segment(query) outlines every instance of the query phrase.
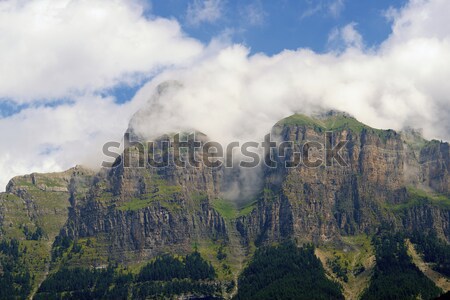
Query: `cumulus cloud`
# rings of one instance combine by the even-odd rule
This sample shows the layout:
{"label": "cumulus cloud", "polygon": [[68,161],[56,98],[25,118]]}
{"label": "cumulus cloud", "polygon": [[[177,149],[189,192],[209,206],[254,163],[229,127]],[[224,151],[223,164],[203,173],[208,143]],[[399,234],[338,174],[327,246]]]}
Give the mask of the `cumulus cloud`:
{"label": "cumulus cloud", "polygon": [[176,21],[160,18],[149,18],[144,15],[144,7],[137,1],[65,0],[40,0],[28,1],[10,0],[0,2],[0,94],[0,98],[7,98],[17,102],[27,102],[39,99],[65,97],[108,88],[122,82],[133,84],[143,78],[147,78],[165,66],[187,63],[202,51],[202,44],[184,35]]}
{"label": "cumulus cloud", "polygon": [[187,22],[191,25],[196,26],[202,23],[212,23],[216,21],[221,18],[222,14],[223,6],[223,0],[192,0],[194,1],[189,3],[187,13]]}

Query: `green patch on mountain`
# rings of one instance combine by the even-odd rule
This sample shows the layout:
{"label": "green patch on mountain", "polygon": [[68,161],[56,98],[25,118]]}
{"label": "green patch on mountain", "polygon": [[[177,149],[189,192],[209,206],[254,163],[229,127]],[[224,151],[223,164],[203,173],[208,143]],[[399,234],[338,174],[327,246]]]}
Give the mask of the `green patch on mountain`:
{"label": "green patch on mountain", "polygon": [[237,209],[234,202],[227,200],[218,198],[211,201],[213,202],[211,203],[213,207],[224,219],[228,220],[235,219],[237,215]]}
{"label": "green patch on mountain", "polygon": [[212,200],[211,204],[216,211],[226,220],[233,220],[241,216],[247,215],[251,213],[256,207],[257,201],[253,201],[248,203],[243,203],[240,207],[235,201],[218,198]]}
{"label": "green patch on mountain", "polygon": [[386,130],[376,129],[366,125],[360,122],[353,117],[347,115],[338,113],[327,116],[318,118],[312,117],[307,116],[302,114],[295,114],[282,120],[277,123],[277,125],[286,126],[302,126],[309,127],[313,129],[317,132],[350,130],[355,133],[360,134],[364,130],[370,133],[377,134],[384,142],[392,132],[391,130]]}
{"label": "green patch on mountain", "polygon": [[256,208],[257,204],[257,200],[254,200],[254,201],[244,204],[243,206],[239,208],[238,213],[238,217],[247,215],[251,213]]}
{"label": "green patch on mountain", "polygon": [[117,208],[118,210],[129,211],[136,211],[148,207],[153,203],[157,201],[152,198],[149,199],[143,198],[132,197],[129,201],[124,203],[118,207]]}
{"label": "green patch on mountain", "polygon": [[371,240],[369,236],[362,234],[354,236],[342,236],[342,242],[336,243],[328,243],[321,245],[316,250],[316,254],[325,266],[328,275],[337,280],[343,286],[343,293],[346,299],[358,299],[367,287],[369,283],[375,262],[374,254],[374,250],[371,244]]}
{"label": "green patch on mountain", "polygon": [[342,237],[342,244],[336,245],[330,244],[319,247],[328,253],[327,263],[335,275],[345,282],[349,282],[349,278],[355,277],[362,273],[365,269],[365,266],[368,258],[373,255],[373,251],[370,239],[367,235],[359,235],[355,236],[346,236]]}
{"label": "green patch on mountain", "polygon": [[429,205],[433,205],[445,209],[450,209],[450,198],[444,195],[436,193],[430,192],[425,191],[414,187],[407,187],[407,202],[402,203],[398,204],[386,204],[385,207],[390,210],[396,212],[402,212],[413,207],[420,206]]}
{"label": "green patch on mountain", "polygon": [[326,130],[326,125],[319,120],[312,118],[302,114],[295,114],[293,115],[288,117],[278,122],[277,125],[292,126],[303,126],[310,127],[317,131],[321,132]]}
{"label": "green patch on mountain", "polygon": [[86,266],[96,267],[105,266],[108,264],[109,256],[107,237],[103,235],[98,235],[94,237],[84,238],[80,238],[74,241],[67,240],[67,238],[59,238],[57,242],[54,244],[53,251],[53,260],[59,264],[72,267],[77,266],[81,267]]}
{"label": "green patch on mountain", "polygon": [[167,209],[171,211],[181,210],[180,200],[182,196],[182,187],[178,185],[173,185],[155,175],[151,175],[151,177],[146,180],[146,192],[142,194],[137,197],[133,197],[126,202],[117,207],[117,209],[122,210],[134,211],[142,209],[148,207],[152,205],[158,204]]}
{"label": "green patch on mountain", "polygon": [[240,265],[235,262],[235,257],[232,257],[231,252],[231,245],[223,241],[200,240],[195,243],[194,247],[195,251],[198,251],[214,268],[218,279],[222,281],[232,281],[234,277],[233,273],[240,271]]}

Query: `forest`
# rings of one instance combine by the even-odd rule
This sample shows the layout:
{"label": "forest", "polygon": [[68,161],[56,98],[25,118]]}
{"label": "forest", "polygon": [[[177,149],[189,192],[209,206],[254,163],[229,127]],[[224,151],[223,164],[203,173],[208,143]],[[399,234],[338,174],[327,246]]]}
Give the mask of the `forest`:
{"label": "forest", "polygon": [[297,247],[294,242],[287,242],[280,245],[272,247],[264,247],[257,250],[253,259],[249,265],[240,276],[238,281],[239,291],[235,299],[344,299],[341,292],[341,288],[339,284],[328,279],[325,275],[324,269],[319,259],[314,255],[314,245],[305,245],[301,248]]}
{"label": "forest", "polygon": [[219,294],[221,289],[213,280],[216,276],[214,268],[199,255],[198,251],[180,258],[166,255],[157,258],[143,267],[138,274],[133,275],[128,271],[116,266],[110,265],[105,269],[83,268],[63,268],[47,277],[39,289],[35,299],[143,299],[150,297],[166,297],[185,294],[201,296]]}
{"label": "forest", "polygon": [[19,246],[19,241],[13,239],[11,240],[4,240],[0,242],[0,299],[25,299],[31,290],[31,284],[32,278],[30,272],[26,269],[25,264],[21,262],[23,254],[25,254],[27,250],[25,249],[21,250]]}
{"label": "forest", "polygon": [[434,230],[427,233],[415,231],[411,236],[411,242],[415,244],[416,249],[422,254],[425,261],[431,263],[434,270],[443,274],[450,277],[450,245],[444,241],[438,238],[437,234]]}
{"label": "forest", "polygon": [[372,242],[375,248],[376,264],[370,284],[362,296],[361,300],[384,299],[433,299],[443,292],[415,266],[407,252],[407,248],[405,244],[405,236],[400,233],[390,233],[393,231],[383,231],[373,237]]}

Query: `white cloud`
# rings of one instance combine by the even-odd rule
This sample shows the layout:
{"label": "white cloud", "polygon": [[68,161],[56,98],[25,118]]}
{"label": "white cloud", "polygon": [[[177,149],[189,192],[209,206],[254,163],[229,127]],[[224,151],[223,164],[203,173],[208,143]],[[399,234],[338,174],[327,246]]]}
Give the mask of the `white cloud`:
{"label": "white cloud", "polygon": [[244,7],[244,8],[241,12],[242,15],[244,20],[247,20],[248,23],[253,26],[259,26],[263,24],[266,16],[266,12],[264,10],[261,2],[260,1],[256,1],[252,3]]}
{"label": "white cloud", "polygon": [[300,15],[300,19],[307,18],[320,13],[321,14],[330,16],[334,18],[338,18],[341,14],[345,7],[345,3],[344,0],[319,0],[317,1],[307,1],[309,7]]}
{"label": "white cloud", "polygon": [[448,40],[449,38],[448,20],[447,16],[450,9],[450,1],[444,0],[411,0],[403,9],[395,11],[390,10],[389,16],[394,20],[393,27],[392,25],[393,34],[390,40],[391,43],[395,43],[402,42],[414,39],[425,38],[430,39],[432,38]]}
{"label": "white cloud", "polygon": [[186,63],[192,59],[202,51],[202,44],[183,35],[176,21],[159,18],[150,19],[144,16],[143,7],[136,1],[126,0],[122,1],[82,0],[38,0],[28,1],[10,0],[0,2],[0,93],[0,98],[9,98],[17,102],[26,102],[41,98],[58,98],[108,88],[120,82],[132,83],[139,79],[153,74],[162,67]]}
{"label": "white cloud", "polygon": [[189,3],[187,13],[187,22],[191,25],[196,26],[202,23],[212,23],[220,19],[222,15],[223,5],[223,0],[192,0],[194,1]]}
{"label": "white cloud", "polygon": [[334,17],[336,18],[339,17],[345,6],[344,0],[333,0],[328,6],[329,13]]}
{"label": "white cloud", "polygon": [[356,48],[360,49],[364,46],[363,39],[361,35],[356,28],[357,24],[353,22],[348,24],[341,28],[334,28],[330,33],[328,39],[328,45],[332,48],[330,49],[335,49],[340,50],[350,48]]}
{"label": "white cloud", "polygon": [[120,140],[122,134],[127,127],[128,120],[136,108],[132,104],[118,105],[114,103],[114,99],[89,96],[85,96],[76,99],[72,104],[67,104],[54,107],[47,107],[43,106],[26,109],[11,117],[0,119],[0,131],[2,135],[0,154],[0,186],[3,190],[9,179],[16,175],[34,172],[45,172],[65,170],[77,164],[83,164],[96,168],[100,165],[99,160],[102,156],[102,145],[106,142],[112,140]]}

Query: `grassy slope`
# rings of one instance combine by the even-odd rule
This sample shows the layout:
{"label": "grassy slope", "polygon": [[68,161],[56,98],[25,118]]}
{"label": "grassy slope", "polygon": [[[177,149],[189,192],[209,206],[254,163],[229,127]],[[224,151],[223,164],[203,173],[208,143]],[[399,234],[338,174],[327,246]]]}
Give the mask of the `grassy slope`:
{"label": "grassy slope", "polygon": [[328,131],[338,131],[348,129],[354,132],[359,134],[364,130],[374,133],[385,139],[390,132],[390,130],[386,130],[376,129],[366,125],[360,122],[354,118],[349,116],[343,115],[336,115],[330,116],[324,119],[315,118],[300,114],[296,114],[282,120],[277,123],[277,125],[296,126],[305,126],[310,127],[317,131],[321,132]]}
{"label": "grassy slope", "polygon": [[386,208],[395,212],[401,212],[405,210],[416,206],[427,205],[431,205],[436,206],[442,209],[450,209],[450,198],[444,195],[436,193],[430,192],[425,191],[414,187],[407,187],[408,197],[408,201],[404,203],[394,205],[390,205],[386,204]]}
{"label": "grassy slope", "polygon": [[[69,205],[67,192],[49,191],[43,191],[47,183],[51,185],[49,188],[59,188],[64,189],[63,181],[57,178],[50,178],[46,179],[44,175],[39,175],[34,185],[29,177],[21,177],[15,178],[15,185],[26,191],[28,195],[23,199],[14,194],[6,193],[1,194],[0,199],[0,207],[4,219],[1,229],[3,234],[2,239],[16,239],[20,241],[20,250],[27,253],[23,262],[28,268],[35,279],[32,286],[36,289],[40,282],[45,278],[50,260],[51,247],[54,239],[67,220],[67,208]],[[33,233],[39,225],[43,229],[45,236],[41,239],[37,241],[31,240],[27,240],[24,230],[25,226]]]}
{"label": "grassy slope", "polygon": [[172,185],[168,183],[164,180],[160,178],[155,175],[150,175],[146,179],[146,183],[150,188],[153,191],[142,195],[138,198],[136,197],[118,207],[117,209],[122,210],[128,210],[135,211],[152,205],[153,204],[158,203],[162,206],[170,210],[178,210],[181,208],[179,204],[176,199],[180,197],[182,192],[182,187],[178,185]]}
{"label": "grassy slope", "polygon": [[[343,293],[346,299],[359,299],[364,290],[369,284],[375,262],[374,250],[371,244],[369,236],[364,235],[359,235],[357,236],[352,236],[342,237],[344,244],[339,247],[336,245],[323,245],[317,248],[315,254],[321,261],[329,277],[339,282],[343,288]],[[341,277],[334,273],[330,265],[331,260],[339,263],[341,268],[347,270],[348,280],[346,283]],[[364,271],[359,267],[364,266]]]}

